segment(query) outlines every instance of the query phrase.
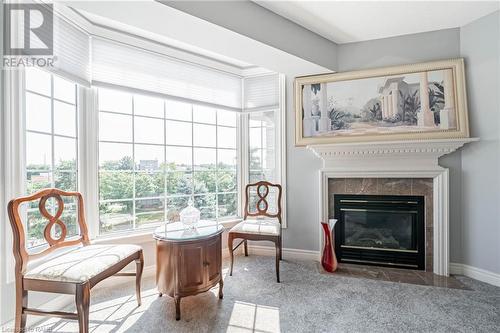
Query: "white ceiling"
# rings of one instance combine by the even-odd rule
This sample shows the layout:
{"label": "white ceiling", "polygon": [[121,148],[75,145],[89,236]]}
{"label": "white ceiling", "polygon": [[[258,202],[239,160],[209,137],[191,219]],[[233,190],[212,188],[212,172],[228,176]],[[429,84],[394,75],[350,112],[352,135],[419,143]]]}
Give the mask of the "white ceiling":
{"label": "white ceiling", "polygon": [[436,30],[460,27],[465,25],[500,8],[500,1],[381,1],[273,1],[253,0],[258,4],[336,43],[344,43],[362,41]]}

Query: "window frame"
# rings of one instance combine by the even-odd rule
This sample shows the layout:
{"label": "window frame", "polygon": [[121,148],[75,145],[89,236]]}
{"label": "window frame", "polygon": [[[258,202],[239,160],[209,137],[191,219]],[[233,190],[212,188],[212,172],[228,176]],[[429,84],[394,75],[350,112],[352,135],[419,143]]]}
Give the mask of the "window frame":
{"label": "window frame", "polygon": [[[62,170],[62,172],[70,174],[75,177],[74,189],[63,189],[69,191],[79,191],[80,187],[80,160],[81,160],[79,151],[80,147],[80,139],[79,135],[81,126],[80,122],[79,85],[77,82],[61,77],[54,73],[40,69],[28,69],[42,72],[50,77],[50,95],[31,90],[27,88],[27,80],[28,76],[25,69],[16,74],[20,84],[19,104],[21,112],[20,123],[20,134],[22,141],[22,179],[19,183],[22,190],[23,195],[32,194],[28,192],[28,176],[29,172],[46,172],[50,174],[50,187],[56,187],[56,172],[58,171],[55,160],[56,156],[55,144],[56,138],[64,138],[74,140],[75,158],[75,164],[73,169]],[[27,137],[31,133],[50,137],[51,154],[50,159],[50,166],[48,170],[36,169],[28,169],[27,152],[26,146],[28,141]],[[27,98],[28,94],[33,95],[50,100],[50,131],[44,131],[29,129],[27,127]],[[74,136],[56,133],[55,126],[55,106],[56,102],[74,107],[75,114],[74,119],[75,132]],[[72,103],[56,97],[54,88],[56,76],[58,80],[63,80],[68,82],[74,86],[74,102]],[[38,212],[38,208],[24,208],[23,212],[27,214],[31,212]],[[70,203],[66,202],[65,208],[77,209],[76,203]],[[29,218],[25,217],[25,229],[27,236],[29,233],[27,222]],[[47,243],[43,242],[42,243],[33,245],[32,247],[43,246]],[[55,207],[51,207],[52,214],[55,214]]]}
{"label": "window frame", "polygon": [[[170,147],[185,147],[191,149],[191,168],[188,172],[191,176],[191,194],[174,194],[170,195],[167,191],[167,178],[169,171],[157,171],[164,174],[164,191],[160,196],[137,198],[135,184],[132,194],[132,198],[112,199],[101,200],[99,190],[99,174],[101,170],[99,164],[99,148],[96,155],[92,157],[95,161],[95,171],[97,175],[96,183],[90,187],[97,189],[94,207],[97,206],[96,212],[92,212],[94,216],[93,221],[99,221],[91,228],[93,234],[100,238],[106,238],[118,235],[142,233],[156,228],[167,220],[167,208],[166,203],[169,199],[184,198],[194,198],[206,195],[215,195],[215,220],[221,223],[230,223],[241,220],[241,200],[239,200],[241,189],[239,180],[241,172],[241,162],[239,158],[241,148],[240,129],[239,123],[240,115],[236,114],[234,126],[220,124],[218,120],[219,111],[230,112],[211,107],[215,112],[215,123],[197,121],[193,118],[195,105],[206,106],[194,101],[184,103],[189,104],[191,111],[191,120],[185,120],[175,119],[168,116],[167,105],[169,101],[176,101],[166,97],[144,92],[131,91],[122,87],[104,86],[106,87],[94,87],[90,90],[92,103],[92,112],[87,112],[95,114],[94,119],[98,124],[100,114],[116,114],[131,117],[132,135],[131,139],[126,141],[99,139],[99,124],[93,127],[94,131],[88,136],[96,138],[97,146],[101,143],[114,143],[132,145],[133,170],[130,170],[135,183],[137,171],[135,157],[135,148],[136,144],[162,147],[165,161],[167,157],[166,150]],[[216,180],[216,192],[194,193],[195,171],[194,157],[196,148],[205,148],[214,149],[216,157],[215,168],[210,171],[217,175],[219,168],[219,150],[234,150],[237,161],[234,171],[236,175],[236,191],[220,191]],[[101,223],[100,218],[99,205],[104,202],[121,202],[124,201],[132,201],[132,228],[120,231],[113,231],[102,233],[100,227]],[[137,218],[136,201],[143,199],[156,199],[164,201],[164,221],[152,222],[150,226],[136,227]],[[143,118],[152,119],[163,122],[163,143],[149,143],[136,141],[135,134],[135,125],[136,118]],[[131,113],[103,110],[99,109],[99,89],[115,90],[130,95]],[[168,121],[182,122],[191,125],[191,145],[168,144],[166,127]],[[135,113],[134,95],[157,98],[163,101],[163,117],[157,116],[149,116]],[[211,147],[195,145],[194,138],[194,125],[206,125],[215,127],[215,145]],[[228,194],[236,195],[237,201],[236,216],[219,217],[219,196]],[[219,147],[218,134],[220,128],[235,128],[236,136],[235,148]]]}
{"label": "window frame", "polygon": [[241,207],[245,206],[245,188],[250,182],[250,162],[249,141],[250,137],[249,128],[249,114],[253,112],[258,113],[273,111],[275,118],[275,139],[275,156],[276,182],[282,186],[282,198],[281,202],[282,210],[282,229],[288,228],[287,219],[286,176],[287,172],[286,161],[287,152],[286,137],[286,78],[284,74],[278,73],[279,87],[279,99],[278,108],[262,108],[257,111],[243,111],[241,115],[241,134],[240,138],[242,141],[240,158],[242,170],[242,176],[240,182],[241,186],[240,197]]}

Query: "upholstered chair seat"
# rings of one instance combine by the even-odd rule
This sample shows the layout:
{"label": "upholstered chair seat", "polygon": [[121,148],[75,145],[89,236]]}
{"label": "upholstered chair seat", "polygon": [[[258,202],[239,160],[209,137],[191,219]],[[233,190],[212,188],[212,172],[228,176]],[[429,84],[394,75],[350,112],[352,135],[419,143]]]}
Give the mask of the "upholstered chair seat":
{"label": "upholstered chair seat", "polygon": [[84,283],[126,258],[142,250],[140,246],[129,244],[125,245],[90,245],[76,248],[66,253],[49,260],[38,266],[28,270],[24,275],[24,279],[33,279],[77,283]]}
{"label": "upholstered chair seat", "polygon": [[239,223],[230,230],[230,232],[244,233],[251,234],[265,235],[280,236],[280,231],[281,225],[278,220],[274,219],[266,218],[258,218],[256,219],[248,219],[243,221]]}

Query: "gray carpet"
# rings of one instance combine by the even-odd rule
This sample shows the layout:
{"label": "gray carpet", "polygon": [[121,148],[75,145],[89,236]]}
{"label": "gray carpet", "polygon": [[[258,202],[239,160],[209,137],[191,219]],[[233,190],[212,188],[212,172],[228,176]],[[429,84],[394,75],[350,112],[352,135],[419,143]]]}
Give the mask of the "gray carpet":
{"label": "gray carpet", "polygon": [[[143,279],[143,305],[137,309],[132,282],[98,290],[91,295],[91,332],[260,332],[264,333],[279,332],[500,332],[500,288],[459,276],[459,280],[473,290],[462,290],[379,281],[359,278],[320,274],[315,262],[283,261],[281,272],[282,284],[275,283],[274,259],[270,257],[238,256],[235,262],[234,275],[225,277],[224,298],[221,302],[216,296],[217,290],[183,299],[181,306],[182,319],[176,322],[173,300],[168,297],[158,298],[155,288],[154,277],[150,276]],[[37,327],[54,332],[72,332],[78,329],[74,321],[50,319]]]}

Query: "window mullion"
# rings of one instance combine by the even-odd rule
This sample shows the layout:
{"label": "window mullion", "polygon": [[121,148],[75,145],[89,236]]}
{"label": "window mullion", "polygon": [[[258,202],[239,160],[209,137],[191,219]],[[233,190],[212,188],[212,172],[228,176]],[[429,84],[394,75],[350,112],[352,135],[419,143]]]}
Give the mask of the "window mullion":
{"label": "window mullion", "polygon": [[55,188],[55,140],[54,133],[55,135],[54,124],[54,79],[53,75],[50,75],[51,81],[50,79],[51,85],[50,89],[51,91],[50,101],[51,105],[51,175],[52,173],[51,182],[51,187]]}
{"label": "window mullion", "polygon": [[137,172],[136,174],[135,157],[135,123],[134,96],[133,94],[131,99],[132,107],[132,167],[133,165],[132,172],[133,191],[132,194],[132,219],[133,217],[132,229],[135,230],[136,228],[136,178]]}
{"label": "window mullion", "polygon": [[163,168],[164,190],[163,196],[164,204],[164,221],[168,223],[168,191],[167,193],[168,187],[168,171],[166,167],[166,158],[167,160],[166,151],[167,144],[166,139],[167,132],[166,125],[167,121],[166,119],[167,117],[166,102],[167,101],[163,100],[163,111],[164,117],[163,121],[164,133],[163,160],[163,164],[162,168]]}
{"label": "window mullion", "polygon": [[218,112],[216,109],[215,115],[216,119],[215,124],[216,129],[215,148],[216,155],[215,174],[215,217],[217,221],[219,218],[219,207],[218,202],[219,198],[218,183],[218,154],[219,150],[218,143],[218,128],[219,130],[218,123]]}

